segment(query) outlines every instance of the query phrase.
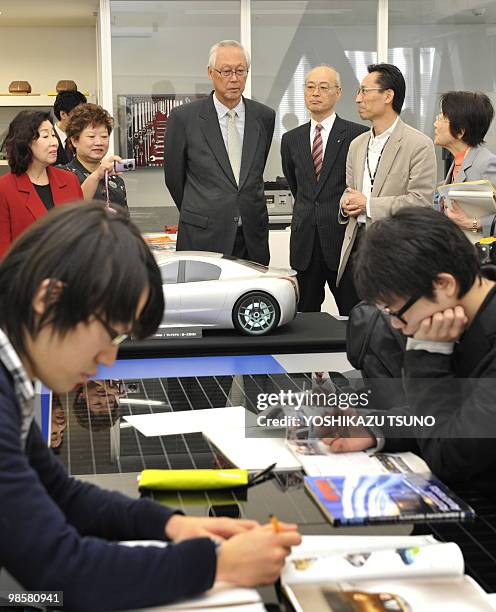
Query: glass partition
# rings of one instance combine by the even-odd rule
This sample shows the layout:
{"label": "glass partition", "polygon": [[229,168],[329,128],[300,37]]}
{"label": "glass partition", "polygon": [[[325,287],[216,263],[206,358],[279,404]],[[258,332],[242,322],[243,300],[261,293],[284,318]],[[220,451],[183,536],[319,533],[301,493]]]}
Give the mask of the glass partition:
{"label": "glass partition", "polygon": [[111,1],[112,60],[115,131],[115,152],[124,157],[136,157],[139,169],[125,175],[129,206],[174,205],[165,186],[162,169],[164,133],[168,113],[174,104],[186,102],[211,92],[211,83],[207,74],[208,52],[212,45],[221,39],[240,39],[240,0],[218,0],[206,2],[200,0],[124,1]]}
{"label": "glass partition", "polygon": [[333,65],[341,74],[343,95],[335,110],[345,119],[360,121],[355,108],[355,92],[359,82],[366,72],[366,66],[376,60],[376,38],[377,0],[349,0],[345,2],[325,1],[251,0],[252,49],[252,97],[274,108],[277,113],[274,137],[265,173],[266,180],[273,180],[282,174],[279,150],[281,137],[284,132],[306,122],[309,118],[304,103],[303,87],[305,74],[313,67],[320,64]]}

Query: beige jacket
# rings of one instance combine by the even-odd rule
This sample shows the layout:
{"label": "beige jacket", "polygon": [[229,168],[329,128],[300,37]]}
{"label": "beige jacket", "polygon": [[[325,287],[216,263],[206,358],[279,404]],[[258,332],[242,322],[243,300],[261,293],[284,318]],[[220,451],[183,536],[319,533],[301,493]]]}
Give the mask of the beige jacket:
{"label": "beige jacket", "polygon": [[[375,178],[370,200],[370,209],[371,217],[367,219],[367,224],[387,216],[402,207],[415,205],[422,206],[432,206],[433,194],[436,184],[437,166],[433,141],[424,134],[406,124],[400,119],[385,146]],[[351,143],[347,157],[346,177],[348,186],[361,192],[362,186],[366,155],[370,134],[367,132],[359,136]],[[352,251],[357,231],[357,222],[355,217],[344,218],[340,213],[339,221],[347,225],[342,247],[337,279],[338,285]],[[341,204],[346,195],[346,191],[341,198]]]}

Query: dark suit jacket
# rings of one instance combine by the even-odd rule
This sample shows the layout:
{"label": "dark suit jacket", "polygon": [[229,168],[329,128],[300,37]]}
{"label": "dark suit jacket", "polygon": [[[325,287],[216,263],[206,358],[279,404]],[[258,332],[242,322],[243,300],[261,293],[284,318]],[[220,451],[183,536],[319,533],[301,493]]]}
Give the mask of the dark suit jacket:
{"label": "dark suit jacket", "polygon": [[[28,176],[25,172],[18,176],[10,172],[0,178],[0,257],[2,257],[12,242],[38,218],[46,214],[47,210],[42,202]],[[47,170],[53,199],[55,206],[74,201],[83,199],[82,191],[77,177],[70,172],[49,166]]]}
{"label": "dark suit jacket", "polygon": [[58,132],[54,128],[54,132],[58,142],[57,158],[54,166],[63,166],[70,162],[73,158],[73,154],[68,154],[60,139]]}
{"label": "dark suit jacket", "polygon": [[169,115],[165,140],[164,168],[166,184],[180,213],[177,241],[177,250],[201,250],[219,252],[230,255],[233,251],[239,216],[242,220],[244,238],[250,259],[265,264],[269,262],[268,233],[268,214],[264,196],[263,173],[274,130],[275,112],[267,106],[245,98],[245,123],[239,187],[236,183],[222,136],[212,94],[207,98],[199,100],[174,108]]}
{"label": "dark suit jacket", "polygon": [[281,151],[283,171],[295,199],[292,222],[290,245],[290,262],[292,268],[303,271],[310,265],[316,226],[318,231],[323,254],[327,267],[337,271],[345,229],[338,222],[339,202],[346,185],[346,159],[350,142],[362,133],[368,131],[368,127],[344,120],[337,115],[327,141],[320,178],[317,183],[311,152],[310,135],[310,122],[289,131],[282,136]]}

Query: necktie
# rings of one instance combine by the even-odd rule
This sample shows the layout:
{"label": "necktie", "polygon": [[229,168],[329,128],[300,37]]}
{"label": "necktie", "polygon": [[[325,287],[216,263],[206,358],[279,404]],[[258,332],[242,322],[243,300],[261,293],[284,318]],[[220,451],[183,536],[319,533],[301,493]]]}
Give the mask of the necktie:
{"label": "necktie", "polygon": [[322,139],[321,132],[323,126],[319,122],[315,127],[315,134],[313,142],[312,151],[312,155],[316,178],[317,182],[319,180],[320,174],[322,168],[323,154],[323,143]]}
{"label": "necktie", "polygon": [[239,134],[235,122],[236,112],[232,109],[227,112],[229,117],[228,122],[227,136],[228,154],[229,159],[234,176],[237,183],[239,186],[239,180],[241,161],[241,147]]}

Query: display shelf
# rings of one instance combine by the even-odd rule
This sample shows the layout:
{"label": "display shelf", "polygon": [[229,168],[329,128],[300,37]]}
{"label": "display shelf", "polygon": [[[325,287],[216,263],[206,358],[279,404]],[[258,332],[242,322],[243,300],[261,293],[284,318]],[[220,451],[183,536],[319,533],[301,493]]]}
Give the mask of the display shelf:
{"label": "display shelf", "polygon": [[[56,98],[56,95],[33,94],[25,95],[13,95],[2,93],[4,94],[0,94],[0,107],[52,107]],[[94,102],[94,96],[90,95],[87,95],[88,101]]]}

